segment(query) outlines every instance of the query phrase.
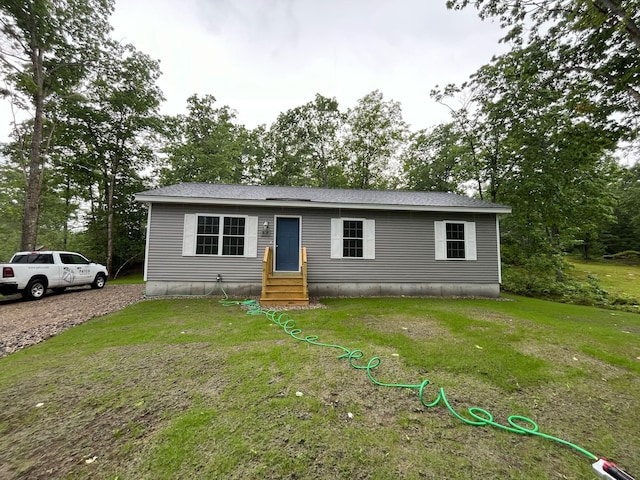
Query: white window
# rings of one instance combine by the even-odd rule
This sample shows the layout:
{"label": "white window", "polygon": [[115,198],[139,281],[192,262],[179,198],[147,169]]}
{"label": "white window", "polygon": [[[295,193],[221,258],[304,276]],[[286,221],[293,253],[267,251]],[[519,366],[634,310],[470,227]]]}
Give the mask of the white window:
{"label": "white window", "polygon": [[434,221],[435,245],[435,256],[436,260],[477,260],[476,243],[476,231],[474,222],[446,221]]}
{"label": "white window", "polygon": [[331,220],[331,258],[352,258],[375,259],[375,221],[368,219],[344,218],[335,218]]}
{"label": "white window", "polygon": [[258,218],[249,216],[214,215],[204,214],[185,214],[184,219],[183,250],[183,256],[208,255],[249,257],[257,257],[257,232]]}

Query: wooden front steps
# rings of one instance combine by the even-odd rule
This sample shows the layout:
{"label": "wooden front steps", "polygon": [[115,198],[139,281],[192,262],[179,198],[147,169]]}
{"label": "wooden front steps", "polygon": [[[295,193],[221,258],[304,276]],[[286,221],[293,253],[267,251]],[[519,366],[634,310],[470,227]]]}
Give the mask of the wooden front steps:
{"label": "wooden front steps", "polygon": [[306,247],[301,248],[300,260],[301,272],[273,272],[273,255],[271,250],[268,246],[265,250],[263,262],[263,273],[262,288],[260,300],[261,306],[296,306],[309,304],[309,299],[306,270]]}

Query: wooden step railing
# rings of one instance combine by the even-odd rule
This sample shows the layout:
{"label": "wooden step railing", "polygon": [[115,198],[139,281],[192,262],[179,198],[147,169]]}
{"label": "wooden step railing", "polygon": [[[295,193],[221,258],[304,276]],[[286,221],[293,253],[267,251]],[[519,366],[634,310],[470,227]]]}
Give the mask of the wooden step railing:
{"label": "wooden step railing", "polygon": [[273,251],[270,247],[266,247],[263,258],[262,271],[262,288],[260,300],[261,305],[266,306],[289,305],[309,305],[309,299],[307,277],[307,256],[306,247],[302,247],[300,251],[300,272],[273,272]]}

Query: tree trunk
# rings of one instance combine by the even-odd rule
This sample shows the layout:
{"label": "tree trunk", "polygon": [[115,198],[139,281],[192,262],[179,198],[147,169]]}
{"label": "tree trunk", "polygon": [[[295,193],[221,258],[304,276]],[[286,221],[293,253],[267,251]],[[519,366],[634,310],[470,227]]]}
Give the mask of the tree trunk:
{"label": "tree trunk", "polygon": [[70,208],[71,204],[70,195],[71,197],[70,190],[70,180],[68,176],[66,177],[65,194],[65,220],[63,228],[63,249],[67,251],[68,245],[69,222],[69,218],[71,213]]}
{"label": "tree trunk", "polygon": [[21,251],[33,250],[36,246],[40,200],[41,194],[43,170],[42,146],[44,103],[45,94],[44,90],[43,59],[43,50],[34,47],[31,56],[33,71],[33,78],[36,90],[33,95],[35,110],[33,131],[30,148],[29,159],[29,172],[27,180],[23,213]]}
{"label": "tree trunk", "polygon": [[114,200],[116,177],[115,172],[112,172],[108,178],[108,182],[106,186],[106,197],[107,216],[106,220],[107,240],[107,251],[106,266],[108,271],[111,272],[113,260],[113,234],[114,212],[113,204]]}

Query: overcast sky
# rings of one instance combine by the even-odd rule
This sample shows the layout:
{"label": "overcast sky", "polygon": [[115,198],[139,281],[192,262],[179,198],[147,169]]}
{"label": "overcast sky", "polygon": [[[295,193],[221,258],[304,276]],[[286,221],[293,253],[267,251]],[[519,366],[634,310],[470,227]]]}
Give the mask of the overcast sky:
{"label": "overcast sky", "polygon": [[[161,113],[171,114],[186,113],[186,99],[193,94],[213,94],[221,107],[226,104],[238,112],[238,121],[251,128],[261,124],[271,125],[279,113],[313,100],[316,93],[337,99],[342,111],[354,106],[359,98],[376,89],[380,90],[386,100],[401,101],[405,121],[415,130],[431,126],[449,119],[448,109],[431,101],[429,93],[434,86],[463,82],[494,55],[506,51],[506,47],[498,43],[501,33],[497,23],[481,21],[473,8],[459,12],[446,10],[445,0],[117,0],[112,20],[114,38],[134,45],[139,50],[160,61],[163,74],[158,82],[166,99]],[[0,105],[0,141],[8,141],[12,109],[6,99]]]}
{"label": "overcast sky", "polygon": [[501,33],[498,24],[480,21],[474,9],[458,12],[446,10],[445,0],[116,0],[116,8],[112,20],[115,38],[133,44],[140,50],[161,61],[162,76],[159,83],[167,99],[162,112],[172,114],[186,112],[186,99],[193,94],[213,94],[221,105],[227,105],[236,110],[240,122],[251,128],[263,123],[270,125],[279,113],[311,101],[317,93],[338,99],[341,110],[354,106],[357,100],[375,89],[381,90],[385,99],[401,101],[405,120],[415,129],[427,127],[448,119],[448,110],[430,100],[429,91],[437,84],[460,83],[506,47],[497,43]]}

